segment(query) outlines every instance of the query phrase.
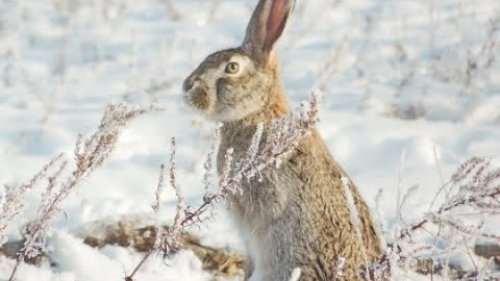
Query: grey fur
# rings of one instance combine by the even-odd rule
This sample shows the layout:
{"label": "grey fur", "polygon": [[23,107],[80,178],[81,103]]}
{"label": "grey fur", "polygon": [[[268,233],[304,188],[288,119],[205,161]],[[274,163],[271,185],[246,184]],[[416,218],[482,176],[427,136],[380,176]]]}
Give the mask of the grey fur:
{"label": "grey fur", "polygon": [[[231,211],[247,243],[249,261],[246,279],[250,278],[254,281],[288,281],[294,268],[301,268],[300,281],[332,281],[339,258],[345,258],[344,276],[335,280],[358,280],[357,272],[368,263],[376,261],[381,251],[381,245],[367,206],[351,180],[349,185],[361,223],[362,244],[358,241],[340,179],[347,175],[331,156],[317,131],[313,130],[312,135],[303,139],[298,146],[278,168],[269,167],[262,172],[262,182],[255,179],[242,182],[243,194],[230,197],[233,204]],[[262,60],[249,53],[247,46],[221,51],[210,55],[186,80],[184,84],[186,102],[209,117],[223,122],[218,158],[218,170],[221,171],[226,150],[233,147],[234,162],[245,155],[258,123],[269,125],[271,119],[284,116],[287,111],[287,103],[279,80],[276,60],[271,50]],[[252,26],[262,7],[270,7],[272,0],[261,0],[246,32],[254,32],[263,25]],[[236,60],[242,64],[242,69],[235,75],[227,75],[222,70],[227,63]],[[291,9],[285,9],[281,17],[285,22]],[[265,129],[264,138],[271,133]],[[246,39],[244,45],[254,43]],[[290,0],[286,4],[292,5],[294,1]]]}

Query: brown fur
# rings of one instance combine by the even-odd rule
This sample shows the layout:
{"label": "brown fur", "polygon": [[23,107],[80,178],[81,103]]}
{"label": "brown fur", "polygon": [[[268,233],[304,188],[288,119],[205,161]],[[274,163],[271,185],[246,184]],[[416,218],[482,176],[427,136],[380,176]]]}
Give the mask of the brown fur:
{"label": "brown fur", "polygon": [[[269,168],[262,173],[263,181],[252,180],[243,184],[244,191],[242,195],[231,197],[234,204],[232,212],[247,238],[250,247],[257,247],[255,252],[250,251],[250,259],[265,271],[261,277],[263,281],[280,280],[286,281],[295,267],[300,267],[302,271],[301,281],[331,280],[339,257],[346,257],[345,277],[336,280],[357,280],[357,272],[365,263],[364,252],[368,262],[375,262],[381,251],[380,243],[371,218],[369,210],[352,181],[350,187],[362,224],[361,230],[365,249],[361,247],[350,219],[349,211],[340,180],[346,174],[330,155],[318,132],[314,130],[312,135],[302,140],[299,146],[278,169]],[[224,124],[218,162],[220,170],[226,149],[233,147],[236,162],[239,156],[244,157],[257,124],[276,114],[271,111],[247,117],[243,120]]]}
{"label": "brown fur", "polygon": [[285,116],[288,111],[288,105],[286,96],[280,83],[279,76],[279,66],[277,58],[274,52],[271,52],[270,57],[265,66],[264,70],[269,76],[273,77],[273,83],[270,92],[270,96],[272,97],[270,101],[272,114],[271,118],[277,118]]}
{"label": "brown fur", "polygon": [[[339,258],[345,258],[344,276],[335,280],[358,280],[357,272],[369,263],[375,262],[381,251],[381,245],[367,206],[351,180],[349,186],[361,223],[360,229],[362,242],[358,240],[356,229],[352,222],[349,208],[341,178],[348,176],[331,156],[317,131],[313,130],[311,135],[301,140],[299,144],[282,163],[279,167],[269,167],[263,170],[259,179],[242,180],[243,194],[233,195],[230,199],[233,203],[231,211],[247,243],[249,264],[245,277],[254,281],[287,281],[295,267],[302,270],[300,281],[331,281],[335,276]],[[217,52],[209,56],[185,81],[186,102],[210,117],[223,122],[217,165],[220,174],[227,149],[232,148],[234,164],[245,158],[258,123],[264,123],[263,141],[274,132],[268,131],[272,119],[283,117],[288,111],[287,101],[280,82],[277,59],[271,47],[279,37],[294,4],[294,0],[260,0],[250,22],[245,39],[241,47]],[[227,64],[236,61],[240,63],[241,69],[237,74],[228,74],[222,71]],[[273,22],[271,31],[265,29],[269,19]],[[277,6],[274,1],[281,1]]]}

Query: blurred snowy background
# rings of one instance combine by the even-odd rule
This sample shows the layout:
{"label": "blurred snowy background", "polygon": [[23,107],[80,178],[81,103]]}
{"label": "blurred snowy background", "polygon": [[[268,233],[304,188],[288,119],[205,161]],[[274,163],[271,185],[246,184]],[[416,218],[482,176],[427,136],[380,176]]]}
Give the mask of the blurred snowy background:
{"label": "blurred snowy background", "polygon": [[[22,182],[28,179],[61,150],[71,155],[78,133],[87,134],[96,127],[107,103],[121,101],[140,106],[156,103],[165,111],[145,115],[132,122],[123,133],[116,151],[108,162],[81,185],[63,205],[63,212],[54,225],[50,241],[53,251],[52,262],[38,266],[22,265],[17,280],[119,280],[140,260],[141,255],[129,249],[109,245],[99,251],[83,244],[79,235],[82,227],[92,222],[150,213],[160,164],[168,159],[170,137],[176,136],[178,144],[177,159],[179,184],[189,203],[196,204],[204,193],[202,181],[204,155],[208,151],[214,124],[191,112],[182,104],[181,82],[209,53],[222,48],[237,46],[242,40],[247,22],[257,1],[243,0],[86,0],[1,0],[0,5],[0,183]],[[395,222],[397,186],[405,188],[418,184],[421,188],[405,210],[408,221],[423,214],[437,189],[462,161],[472,156],[500,156],[500,2],[496,0],[299,0],[295,12],[278,47],[283,80],[293,108],[313,90],[322,91],[322,97],[319,128],[334,156],[354,179],[370,206],[375,207],[374,199],[379,189],[384,190],[379,216],[389,230]],[[200,262],[190,251],[182,251],[166,264],[160,259],[150,260],[137,276],[137,280],[212,280],[212,276],[201,270]],[[236,232],[221,207],[221,213],[200,229],[193,230],[207,244],[240,252],[243,248]],[[9,239],[19,239],[20,229],[35,214],[42,190],[35,190],[28,194],[26,209],[8,229]],[[169,193],[163,198],[165,221],[170,220],[175,208],[175,195]],[[11,258],[0,257],[0,280],[6,279],[14,262]],[[490,226],[500,228],[500,222]]]}

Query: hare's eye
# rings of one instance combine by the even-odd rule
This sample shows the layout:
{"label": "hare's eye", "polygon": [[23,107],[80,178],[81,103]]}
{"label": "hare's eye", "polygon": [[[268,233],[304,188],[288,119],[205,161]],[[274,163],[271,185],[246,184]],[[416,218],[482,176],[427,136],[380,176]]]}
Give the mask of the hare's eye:
{"label": "hare's eye", "polygon": [[240,68],[239,64],[235,62],[230,62],[226,65],[225,72],[229,74],[234,74],[238,72]]}

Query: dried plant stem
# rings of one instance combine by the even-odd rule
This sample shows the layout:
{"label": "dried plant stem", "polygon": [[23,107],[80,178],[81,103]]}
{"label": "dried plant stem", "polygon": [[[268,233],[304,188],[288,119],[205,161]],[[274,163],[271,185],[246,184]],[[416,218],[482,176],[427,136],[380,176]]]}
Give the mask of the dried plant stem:
{"label": "dried plant stem", "polygon": [[21,212],[25,203],[23,198],[26,192],[32,189],[44,178],[53,178],[57,176],[62,168],[64,164],[60,164],[60,168],[55,172],[51,173],[51,171],[57,164],[61,162],[64,155],[61,153],[55,157],[48,163],[26,183],[16,186],[5,185],[6,189],[4,195],[0,194],[0,245],[2,245],[4,241],[4,232],[11,220]]}
{"label": "dried plant stem", "polygon": [[[479,280],[488,280],[494,275],[488,275],[488,270],[480,269],[467,248],[467,242],[475,241],[479,237],[493,241],[500,242],[500,235],[497,230],[486,228],[482,221],[462,220],[462,216],[474,216],[480,218],[486,215],[491,219],[500,218],[500,168],[493,166],[493,159],[474,157],[464,162],[444,185],[440,187],[434,197],[426,214],[421,218],[410,224],[401,227],[392,243],[388,244],[388,251],[382,257],[395,260],[402,266],[408,265],[410,260],[418,261],[422,257],[431,257],[433,263],[438,260],[441,265],[440,271],[444,278],[453,278],[448,270],[453,252],[460,251],[467,254],[475,268],[475,272],[469,273],[475,276],[481,274],[485,279],[475,279]],[[428,236],[432,239],[416,240],[417,233]],[[438,241],[447,242],[447,247],[436,247]],[[432,265],[431,274],[435,274],[434,264]],[[454,237],[461,237],[458,242]],[[404,205],[407,199],[399,204]],[[440,200],[440,206],[435,207]],[[409,193],[406,197],[411,197]],[[435,226],[434,230],[431,226]]]}
{"label": "dried plant stem", "polygon": [[16,262],[12,270],[8,280],[10,281],[14,280],[14,278],[16,274],[18,269],[24,258],[20,255],[17,256]]}
{"label": "dried plant stem", "polygon": [[125,281],[133,281],[133,278],[137,273],[142,266],[156,250],[153,249],[146,253],[141,260],[127,277],[125,277]]}
{"label": "dried plant stem", "polygon": [[107,107],[96,132],[85,139],[79,138],[76,144],[74,152],[74,169],[70,172],[66,174],[64,180],[60,180],[67,166],[68,160],[62,160],[58,168],[52,175],[47,176],[48,169],[62,157],[57,157],[42,169],[30,182],[27,186],[32,186],[36,181],[42,178],[47,178],[47,185],[43,194],[41,203],[36,216],[27,226],[25,230],[25,239],[24,244],[19,253],[12,271],[8,280],[13,281],[17,272],[19,267],[26,257],[33,257],[39,255],[41,250],[44,246],[44,237],[51,223],[59,212],[61,203],[74,191],[76,186],[85,178],[89,176],[95,169],[102,165],[105,160],[109,158],[116,145],[120,131],[133,117],[140,115],[149,111],[151,109],[134,109],[122,104],[115,104]]}

